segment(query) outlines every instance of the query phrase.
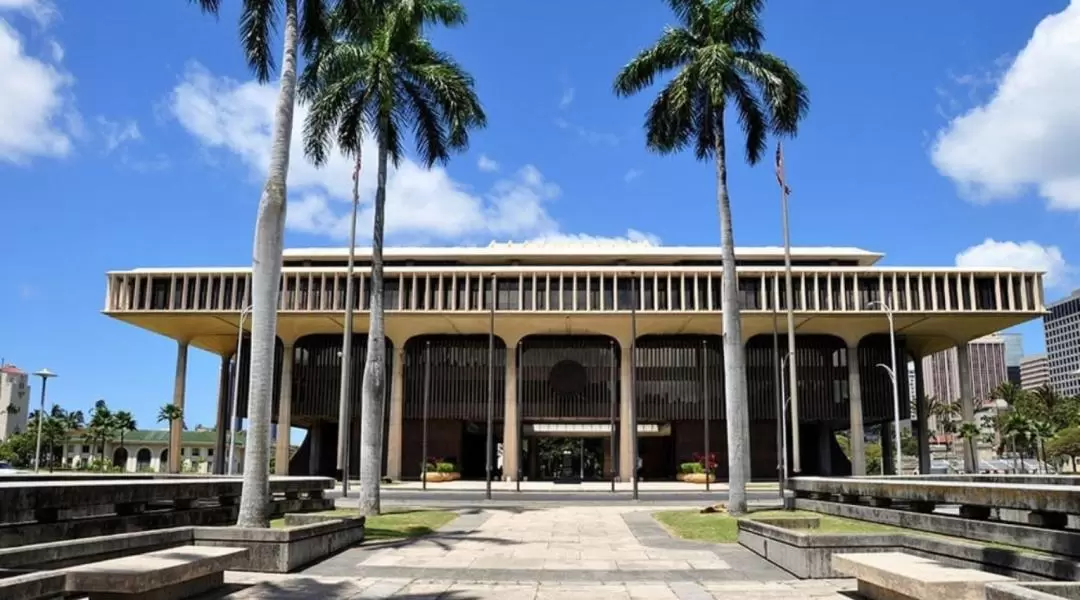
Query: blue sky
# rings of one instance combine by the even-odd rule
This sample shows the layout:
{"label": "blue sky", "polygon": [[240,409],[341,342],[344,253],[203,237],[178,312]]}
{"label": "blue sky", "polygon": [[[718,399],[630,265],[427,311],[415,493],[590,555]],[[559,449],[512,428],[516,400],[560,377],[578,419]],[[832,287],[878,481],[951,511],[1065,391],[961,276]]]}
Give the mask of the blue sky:
{"label": "blue sky", "polygon": [[[133,411],[142,427],[154,427],[157,408],[171,399],[175,343],[102,316],[105,270],[150,266],[247,265],[274,88],[252,83],[237,45],[235,2],[216,20],[180,0],[101,4],[82,1],[0,0],[0,174],[5,222],[0,248],[7,260],[0,296],[0,357],[31,371],[45,366],[61,375],[50,386],[50,400],[86,410],[98,397]],[[1074,288],[1080,184],[1080,103],[1080,1],[958,3],[889,3],[774,0],[765,13],[769,49],[792,63],[810,88],[812,107],[798,138],[785,145],[794,244],[857,246],[886,253],[886,265],[1004,265],[1047,269],[1050,299]],[[713,168],[688,156],[655,156],[645,149],[640,124],[651,95],[619,100],[610,93],[615,72],[672,20],[660,0],[636,0],[632,10],[614,11],[610,2],[500,2],[466,1],[471,19],[465,29],[434,32],[435,41],[474,74],[490,123],[447,168],[426,172],[407,161],[392,179],[388,225],[391,242],[441,244],[562,236],[653,237],[668,245],[718,243]],[[341,245],[350,169],[342,159],[317,172],[296,152],[290,179],[289,246]],[[777,191],[770,164],[751,168],[736,159],[729,172],[738,244],[773,245],[780,243]],[[213,424],[218,358],[193,350],[189,367],[187,424]],[[1042,350],[1041,324],[1022,327],[1027,352]],[[366,199],[374,185],[371,168],[362,180]]]}

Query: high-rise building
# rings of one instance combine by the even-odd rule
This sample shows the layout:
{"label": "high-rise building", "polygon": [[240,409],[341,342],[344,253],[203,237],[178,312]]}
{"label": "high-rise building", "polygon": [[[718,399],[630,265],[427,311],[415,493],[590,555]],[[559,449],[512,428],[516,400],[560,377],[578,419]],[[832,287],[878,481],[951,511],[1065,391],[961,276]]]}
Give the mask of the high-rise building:
{"label": "high-rise building", "polygon": [[[977,406],[989,402],[995,389],[1007,380],[1005,356],[1005,339],[999,334],[992,334],[971,341],[968,345],[973,397]],[[960,379],[958,364],[958,353],[956,348],[951,348],[923,358],[926,395],[945,401],[953,401],[960,398]]]}
{"label": "high-rise building", "polygon": [[1044,317],[1044,327],[1047,351],[1048,383],[1058,393],[1066,395],[1080,395],[1080,290],[1076,290],[1069,297],[1047,305],[1049,314]]}
{"label": "high-rise building", "polygon": [[12,365],[1,365],[0,370],[0,441],[16,432],[25,429],[29,404],[29,392],[28,377],[27,373]]}
{"label": "high-rise building", "polygon": [[1005,359],[1007,380],[1017,385],[1021,385],[1020,372],[1020,364],[1023,358],[1023,339],[1021,333],[1011,332],[1004,332],[999,334],[1004,338],[1005,344]]}
{"label": "high-rise building", "polygon": [[1034,390],[1048,383],[1048,362],[1045,354],[1039,354],[1022,358],[1020,369],[1021,371],[1021,387],[1025,390]]}

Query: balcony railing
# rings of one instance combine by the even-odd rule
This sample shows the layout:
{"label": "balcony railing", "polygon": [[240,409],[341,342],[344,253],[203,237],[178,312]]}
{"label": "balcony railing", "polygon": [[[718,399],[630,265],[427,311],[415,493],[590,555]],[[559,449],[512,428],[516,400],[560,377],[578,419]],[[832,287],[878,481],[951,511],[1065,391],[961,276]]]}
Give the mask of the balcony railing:
{"label": "balcony railing", "polygon": [[[721,270],[717,268],[686,268],[536,267],[441,268],[399,267],[385,270],[384,305],[388,311],[469,313],[490,311],[493,301],[498,312],[626,312],[673,313],[718,312],[721,308]],[[805,267],[793,269],[793,309],[803,312],[844,313],[879,310],[882,301],[898,313],[954,312],[1039,313],[1045,310],[1041,273],[1008,270],[902,269],[847,267]],[[141,269],[107,274],[106,312],[237,312],[250,303],[250,269],[189,269],[155,270]],[[278,305],[281,312],[340,312],[344,310],[346,273],[343,268],[285,268]],[[783,268],[766,267],[739,270],[739,305],[744,312],[766,312],[787,310]],[[355,273],[356,310],[369,310],[370,274]]]}

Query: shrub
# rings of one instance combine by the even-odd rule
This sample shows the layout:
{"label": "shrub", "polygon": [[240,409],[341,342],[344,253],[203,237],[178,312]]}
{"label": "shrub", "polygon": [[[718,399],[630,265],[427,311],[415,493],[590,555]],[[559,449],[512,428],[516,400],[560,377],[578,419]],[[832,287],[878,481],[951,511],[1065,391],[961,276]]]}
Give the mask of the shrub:
{"label": "shrub", "polygon": [[684,462],[679,465],[679,473],[683,474],[704,473],[704,468],[701,463],[697,462]]}
{"label": "shrub", "polygon": [[435,466],[435,470],[440,473],[452,473],[456,471],[455,464],[448,462],[438,462]]}

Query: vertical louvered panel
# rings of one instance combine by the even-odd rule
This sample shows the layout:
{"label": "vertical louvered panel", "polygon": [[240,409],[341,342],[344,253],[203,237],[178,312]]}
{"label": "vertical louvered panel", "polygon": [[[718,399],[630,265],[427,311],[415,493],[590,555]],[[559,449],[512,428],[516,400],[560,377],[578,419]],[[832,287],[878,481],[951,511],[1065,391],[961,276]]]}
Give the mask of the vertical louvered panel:
{"label": "vertical louvered panel", "polygon": [[[430,341],[431,373],[429,419],[486,420],[489,397],[489,339],[487,335],[431,335],[411,338],[405,345],[404,384],[404,419],[423,419],[424,359],[426,346]],[[496,337],[494,359],[495,376],[494,399],[494,419],[502,420],[505,408],[506,346],[500,338]]]}
{"label": "vertical louvered panel", "polygon": [[[702,375],[702,363],[706,363],[709,377],[710,415],[712,420],[723,419],[725,413],[723,371],[722,338],[718,336],[676,335],[647,335],[639,338],[636,345],[635,362],[638,418],[644,421],[691,420],[704,418]],[[703,355],[702,341],[706,342],[707,357]]]}
{"label": "vertical louvered panel", "polygon": [[[293,371],[293,418],[320,418],[336,420],[339,416],[342,334],[318,334],[301,337],[295,344],[295,361]],[[357,333],[353,336],[351,361],[352,370],[351,399],[353,413],[358,419],[361,413],[363,370],[366,357],[367,333]],[[391,384],[392,363],[394,355],[392,342],[386,339],[386,376],[385,397],[389,400]],[[280,385],[280,374],[278,374],[275,385]]]}
{"label": "vertical louvered panel", "polygon": [[532,420],[595,419],[606,421],[610,418],[610,359],[611,339],[604,336],[551,336],[535,335],[522,339],[521,365],[518,372],[522,393],[522,419]]}

